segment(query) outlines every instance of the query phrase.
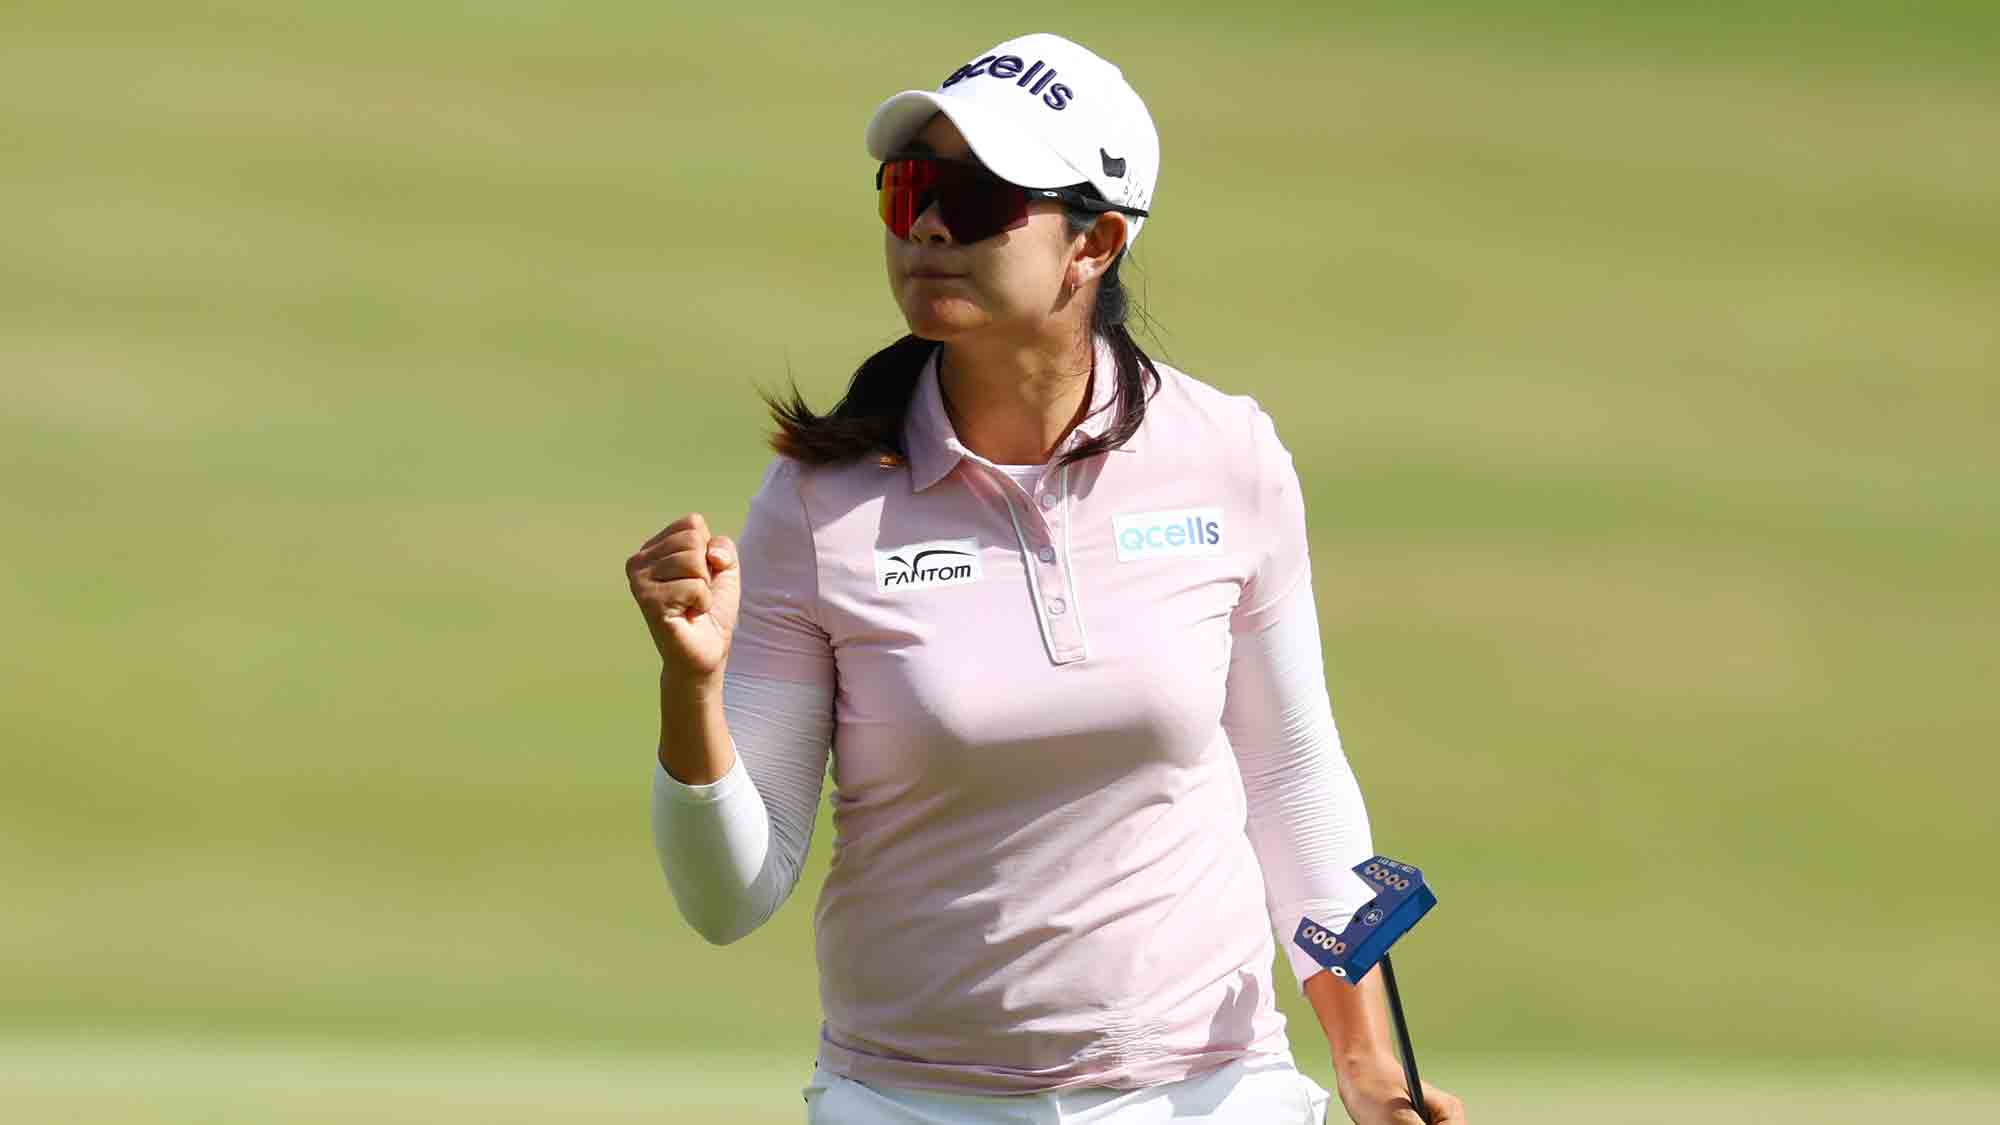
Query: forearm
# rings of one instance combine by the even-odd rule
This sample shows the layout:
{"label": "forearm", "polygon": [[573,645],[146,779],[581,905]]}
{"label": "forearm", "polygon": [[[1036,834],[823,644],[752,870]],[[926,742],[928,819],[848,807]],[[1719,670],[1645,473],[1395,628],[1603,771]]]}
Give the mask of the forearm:
{"label": "forearm", "polygon": [[671,777],[687,785],[713,784],[727,774],[736,761],[725,713],[722,679],[704,683],[685,683],[663,671],[660,680],[660,734],[658,746],[658,761]]}
{"label": "forearm", "polygon": [[1372,969],[1354,986],[1325,970],[1307,978],[1303,987],[1328,1043],[1335,1069],[1343,1085],[1360,1069],[1384,1064],[1398,1066],[1393,1028],[1389,1016],[1386,991],[1381,972]]}
{"label": "forearm", "polygon": [[[761,925],[788,896],[797,881],[810,842],[828,756],[832,722],[830,689],[815,685],[728,674],[724,694],[727,725],[719,735],[726,762],[715,781],[684,782],[676,779],[664,755],[653,773],[653,831],[660,864],[683,916],[709,941],[726,945]],[[669,750],[700,739],[676,740],[669,725],[664,744]]]}

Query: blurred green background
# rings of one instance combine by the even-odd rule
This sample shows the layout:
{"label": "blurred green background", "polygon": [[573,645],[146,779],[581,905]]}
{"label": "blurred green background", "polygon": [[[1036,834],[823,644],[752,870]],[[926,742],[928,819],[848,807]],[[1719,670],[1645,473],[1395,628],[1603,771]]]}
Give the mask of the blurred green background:
{"label": "blurred green background", "polygon": [[[0,9],[0,832],[0,1117],[10,1121],[795,1121],[818,1027],[809,917],[829,834],[783,913],[738,946],[709,948],[675,914],[646,827],[657,661],[624,586],[623,557],[690,509],[734,535],[767,454],[758,388],[793,378],[825,409],[860,358],[902,331],[885,285],[860,130],[875,102],[1028,30],[1064,32],[1117,61],[1150,105],[1164,142],[1156,217],[1133,265],[1157,355],[1270,409],[1305,481],[1331,694],[1383,851],[1423,864],[1443,905],[1398,951],[1424,1076],[1468,1097],[1475,1122],[1969,1120],[2000,1109],[1995,815],[2000,514],[2000,6],[1756,1],[1733,5],[1014,3],[995,8],[637,3],[60,4],[34,0]],[[1301,1066],[1332,1083],[1309,1011],[1289,1005]]]}

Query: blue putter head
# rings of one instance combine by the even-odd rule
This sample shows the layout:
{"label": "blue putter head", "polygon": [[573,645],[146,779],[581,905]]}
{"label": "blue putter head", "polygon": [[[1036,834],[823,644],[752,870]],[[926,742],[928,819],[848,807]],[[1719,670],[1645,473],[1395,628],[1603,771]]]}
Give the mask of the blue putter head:
{"label": "blue putter head", "polygon": [[1388,952],[1391,945],[1418,922],[1438,901],[1418,868],[1378,855],[1352,869],[1378,893],[1355,913],[1348,925],[1337,934],[1307,917],[1302,918],[1293,939],[1313,960],[1352,985],[1358,983]]}

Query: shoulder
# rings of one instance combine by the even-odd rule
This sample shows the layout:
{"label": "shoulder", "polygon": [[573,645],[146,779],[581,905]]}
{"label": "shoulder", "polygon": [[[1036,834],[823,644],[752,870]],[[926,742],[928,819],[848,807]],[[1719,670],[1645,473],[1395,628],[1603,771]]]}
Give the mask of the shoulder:
{"label": "shoulder", "polygon": [[1228,454],[1231,462],[1253,472],[1283,447],[1277,437],[1275,421],[1253,394],[1226,390],[1170,364],[1153,361],[1161,377],[1160,389],[1148,404],[1148,425],[1156,421],[1166,437],[1187,447],[1205,448]]}
{"label": "shoulder", "polygon": [[754,541],[768,536],[787,543],[810,537],[810,522],[806,516],[801,487],[805,466],[790,457],[775,454],[765,463],[759,483],[748,502],[744,526],[744,539]]}
{"label": "shoulder", "polygon": [[757,488],[751,502],[753,507],[762,504],[796,504],[802,491],[803,479],[808,471],[807,467],[792,457],[776,453],[766,462]]}
{"label": "shoulder", "polygon": [[891,487],[891,482],[907,480],[905,467],[899,462],[887,462],[872,456],[833,464],[809,464],[782,454],[775,454],[766,462],[758,488],[750,503],[753,510],[761,510],[765,516],[818,529],[860,508],[879,503]]}

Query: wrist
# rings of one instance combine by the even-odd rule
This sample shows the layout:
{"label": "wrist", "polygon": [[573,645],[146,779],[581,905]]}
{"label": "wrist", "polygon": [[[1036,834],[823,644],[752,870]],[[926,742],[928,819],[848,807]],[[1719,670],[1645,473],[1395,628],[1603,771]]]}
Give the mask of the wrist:
{"label": "wrist", "polygon": [[709,675],[692,673],[663,666],[660,675],[660,687],[662,698],[691,710],[720,701],[722,695],[723,677],[720,673]]}
{"label": "wrist", "polygon": [[661,745],[663,754],[667,745],[674,742],[689,747],[715,744],[722,733],[724,708],[720,678],[685,680],[663,671],[660,687]]}
{"label": "wrist", "polygon": [[660,684],[660,734],[657,753],[660,764],[672,778],[687,786],[712,784],[727,774],[735,758],[727,726],[719,676],[687,679],[663,668]]}

